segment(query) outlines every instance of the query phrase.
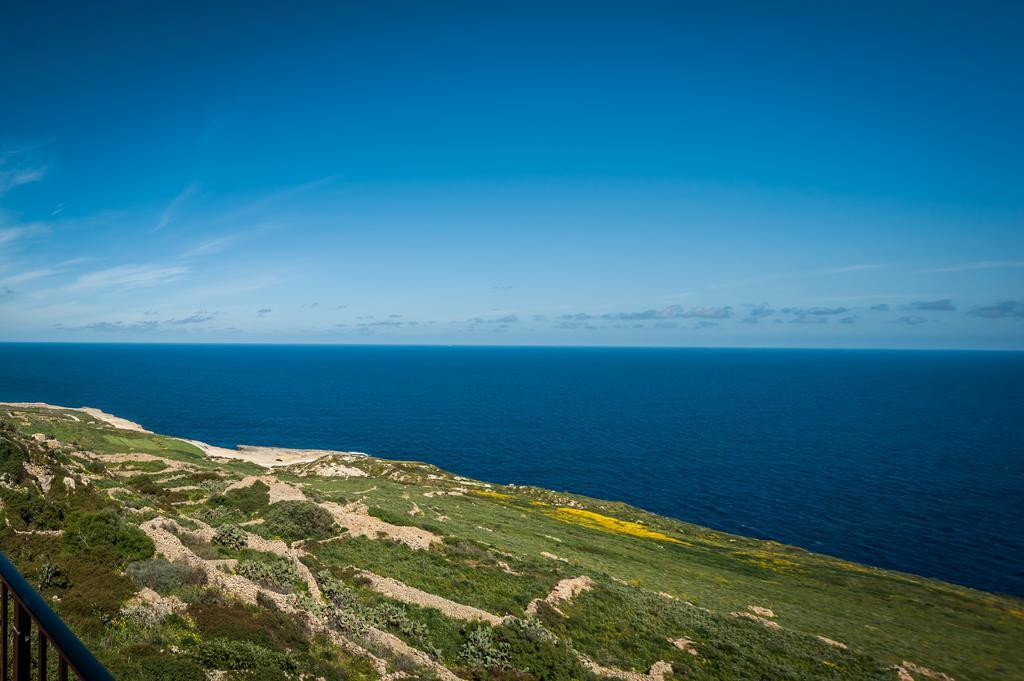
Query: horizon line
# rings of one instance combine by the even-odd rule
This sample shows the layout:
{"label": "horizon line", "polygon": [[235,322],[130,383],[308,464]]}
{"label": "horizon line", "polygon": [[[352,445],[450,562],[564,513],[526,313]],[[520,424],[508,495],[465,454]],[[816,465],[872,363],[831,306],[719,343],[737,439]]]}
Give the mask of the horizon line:
{"label": "horizon line", "polygon": [[165,346],[245,346],[312,347],[453,348],[560,349],[619,349],[686,350],[709,350],[852,351],[927,352],[979,352],[1024,353],[1024,348],[1004,348],[888,347],[880,346],[858,347],[836,346],[753,346],[731,345],[649,345],[513,344],[443,343],[371,343],[276,341],[113,341],[91,340],[69,341],[37,340],[0,340],[0,345],[86,345]]}

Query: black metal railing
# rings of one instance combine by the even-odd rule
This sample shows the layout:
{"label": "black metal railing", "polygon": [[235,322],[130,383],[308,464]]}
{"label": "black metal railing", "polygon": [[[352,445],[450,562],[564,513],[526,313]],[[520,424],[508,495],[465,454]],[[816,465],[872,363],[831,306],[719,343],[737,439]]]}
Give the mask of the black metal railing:
{"label": "black metal railing", "polygon": [[[0,634],[0,681],[30,681],[33,675],[32,630],[36,628],[35,663],[35,680],[48,681],[50,671],[56,671],[58,681],[67,681],[71,673],[82,681],[113,681],[110,674],[52,610],[6,556],[0,553]],[[55,663],[48,659],[50,646],[53,648]],[[13,605],[13,623],[9,615]]]}

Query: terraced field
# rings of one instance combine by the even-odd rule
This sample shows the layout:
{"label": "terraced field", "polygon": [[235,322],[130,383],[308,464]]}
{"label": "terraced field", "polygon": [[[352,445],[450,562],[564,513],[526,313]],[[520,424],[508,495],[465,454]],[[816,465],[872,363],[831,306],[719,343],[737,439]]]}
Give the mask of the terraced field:
{"label": "terraced field", "polygon": [[1024,602],[913,576],[866,567],[779,544],[715,532],[620,504],[535,488],[486,484],[413,461],[394,461],[340,452],[262,452],[262,460],[281,461],[271,469],[115,420],[106,415],[59,408],[0,405],[0,498],[3,502],[0,546],[120,679],[602,679],[1003,679],[1024,678]]}

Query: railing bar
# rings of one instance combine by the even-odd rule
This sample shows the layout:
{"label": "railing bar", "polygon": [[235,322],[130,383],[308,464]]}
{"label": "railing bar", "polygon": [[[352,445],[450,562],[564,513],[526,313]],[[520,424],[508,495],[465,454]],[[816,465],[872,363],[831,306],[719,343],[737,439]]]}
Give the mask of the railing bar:
{"label": "railing bar", "polygon": [[15,593],[15,619],[14,626],[15,638],[13,652],[13,673],[14,681],[29,681],[30,677],[31,657],[30,641],[32,622],[31,614]]}
{"label": "railing bar", "polygon": [[38,635],[38,649],[37,672],[37,677],[38,681],[46,681],[47,677],[47,636],[40,627]]}
{"label": "railing bar", "polygon": [[[29,667],[32,652],[25,648],[22,663],[18,663],[21,645],[28,643],[20,638],[29,632],[33,618],[41,630],[79,678],[85,681],[113,681],[111,675],[56,614],[4,554],[0,551],[0,577],[14,595],[16,602],[16,612],[15,630],[21,633],[14,651],[14,663],[15,678],[11,681],[29,681],[30,676]],[[22,627],[22,617],[28,620]]]}
{"label": "railing bar", "polygon": [[68,664],[66,659],[60,654],[58,664],[58,681],[68,681]]}
{"label": "railing bar", "polygon": [[0,628],[2,628],[2,643],[0,643],[0,681],[7,681],[8,677],[8,652],[9,630],[9,618],[8,614],[9,608],[9,602],[8,587],[5,580],[0,583],[0,614]]}

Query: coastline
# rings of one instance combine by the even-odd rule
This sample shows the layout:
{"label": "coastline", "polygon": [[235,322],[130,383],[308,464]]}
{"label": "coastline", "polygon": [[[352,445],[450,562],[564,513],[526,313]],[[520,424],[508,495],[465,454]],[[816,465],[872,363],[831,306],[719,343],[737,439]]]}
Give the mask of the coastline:
{"label": "coastline", "polygon": [[[233,449],[212,445],[199,440],[177,437],[173,438],[199,448],[207,457],[241,460],[269,469],[303,463],[310,463],[326,456],[338,454],[349,455],[363,455],[359,453],[334,450],[306,449],[266,446],[238,445]],[[134,422],[103,411],[97,408],[84,406],[78,407],[69,407],[40,402],[0,402],[0,407],[47,409],[83,413],[115,428],[146,434],[153,434],[153,432]]]}

